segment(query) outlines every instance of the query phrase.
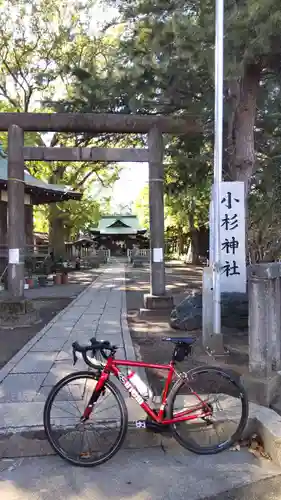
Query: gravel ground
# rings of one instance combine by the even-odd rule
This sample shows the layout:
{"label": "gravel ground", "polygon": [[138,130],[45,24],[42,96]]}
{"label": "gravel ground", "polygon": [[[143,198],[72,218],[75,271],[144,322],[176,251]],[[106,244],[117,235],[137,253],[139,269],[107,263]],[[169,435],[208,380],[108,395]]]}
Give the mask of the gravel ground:
{"label": "gravel ground", "polygon": [[[138,315],[138,311],[143,305],[143,295],[149,292],[149,268],[133,268],[127,265],[126,272],[126,292],[128,315],[128,323],[135,350],[139,358],[149,363],[166,363],[170,361],[173,350],[173,344],[161,341],[163,336],[194,336],[198,338],[198,342],[193,348],[192,356],[178,366],[183,370],[204,364],[223,365],[228,369],[243,373],[248,371],[247,336],[239,332],[228,329],[223,330],[226,345],[231,348],[231,355],[223,358],[212,360],[202,349],[200,343],[201,331],[183,332],[172,329],[169,324],[169,314],[165,317],[154,318],[148,321],[141,320]],[[176,305],[191,292],[201,289],[203,267],[174,263],[168,263],[166,270],[167,291],[172,294]],[[161,394],[166,373],[160,370],[149,369],[147,372],[148,380],[155,394]]]}

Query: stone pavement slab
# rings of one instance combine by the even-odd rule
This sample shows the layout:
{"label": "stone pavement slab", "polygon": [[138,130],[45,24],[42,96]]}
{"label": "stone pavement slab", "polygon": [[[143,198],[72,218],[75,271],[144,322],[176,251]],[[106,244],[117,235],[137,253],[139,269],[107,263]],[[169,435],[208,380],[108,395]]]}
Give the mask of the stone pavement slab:
{"label": "stone pavement slab", "polygon": [[38,373],[48,373],[53,365],[57,355],[57,352],[50,351],[44,352],[28,352],[15,366],[11,371],[11,373],[25,374]]}
{"label": "stone pavement slab", "polygon": [[63,360],[54,363],[51,369],[47,374],[42,385],[53,386],[63,378],[73,372],[78,371],[82,369],[86,369],[85,368],[84,362],[78,363],[74,366],[72,360],[66,361],[68,360]]}
{"label": "stone pavement slab", "polygon": [[[85,370],[86,366],[80,357],[75,367],[72,363],[72,342],[76,340],[81,343],[88,343],[91,337],[95,336],[99,339],[108,339],[120,347],[116,358],[136,359],[127,321],[125,285],[125,268],[120,262],[105,267],[99,276],[75,301],[62,311],[40,332],[17,353],[0,372],[0,456],[33,455],[48,454],[52,452],[43,433],[43,409],[46,398],[52,386],[59,380],[68,374],[78,370]],[[271,410],[261,409],[256,405],[251,405],[248,433],[258,430],[266,441],[266,448],[277,463],[281,465],[281,441],[280,436],[281,418]],[[142,409],[131,398],[125,397],[128,408],[130,425],[126,446],[133,447],[161,446],[171,442],[160,435],[154,435],[145,431],[136,431],[134,421],[144,417]],[[144,369],[139,370],[142,379],[146,380]]]}
{"label": "stone pavement slab", "polygon": [[42,352],[40,353],[52,351],[56,352],[61,350],[66,342],[67,342],[66,338],[64,336],[60,337],[49,337],[45,336],[37,342],[31,349],[31,352]]}
{"label": "stone pavement slab", "polygon": [[38,341],[43,339],[52,338],[69,338],[69,336],[72,330],[73,330],[73,326],[70,326],[61,321],[58,321],[55,325],[50,327],[45,331],[44,335],[39,338]]}
{"label": "stone pavement slab", "polygon": [[[10,402],[8,403],[4,403],[0,405],[0,414],[1,428],[2,436],[11,432],[16,433],[18,429],[29,429],[42,427],[42,419],[44,403],[40,402],[32,402],[32,404],[28,402],[24,402],[18,403]],[[7,443],[8,447],[10,445]]]}
{"label": "stone pavement slab", "polygon": [[4,380],[1,385],[0,390],[0,403],[19,402],[32,402],[47,375],[47,373],[29,373],[27,374],[9,374]]}
{"label": "stone pavement slab", "polygon": [[[96,468],[74,468],[58,457],[46,457],[5,460],[0,460],[1,497],[8,500],[64,500],[201,500],[212,495],[214,500],[216,494],[221,499],[231,498],[222,493],[235,487],[240,489],[244,486],[253,485],[269,478],[280,479],[280,471],[269,462],[259,461],[246,451],[236,452],[228,452],[212,456],[196,456],[185,451],[153,449],[143,450],[122,450],[108,462]],[[271,498],[270,491],[264,490],[264,499]]]}
{"label": "stone pavement slab", "polygon": [[207,496],[204,500],[281,500],[281,477],[278,475],[273,477],[263,478],[256,482],[251,483],[229,489],[227,491],[221,492],[211,496]]}
{"label": "stone pavement slab", "polygon": [[[113,343],[120,346],[117,357],[122,358],[127,357],[126,350],[127,346],[131,357],[135,359],[131,340],[126,322],[125,284],[125,270],[123,265],[118,263],[103,268],[99,275],[65,310],[60,313],[20,351],[10,361],[0,372],[0,400],[2,404],[0,412],[0,432],[5,434],[10,430],[17,432],[34,428],[39,429],[43,427],[43,405],[52,386],[62,378],[71,372],[88,369],[81,358],[74,368],[72,354],[72,343],[76,340],[82,344],[88,343],[90,338],[95,336],[99,339],[108,339]],[[126,343],[124,343],[123,331],[126,338]]]}

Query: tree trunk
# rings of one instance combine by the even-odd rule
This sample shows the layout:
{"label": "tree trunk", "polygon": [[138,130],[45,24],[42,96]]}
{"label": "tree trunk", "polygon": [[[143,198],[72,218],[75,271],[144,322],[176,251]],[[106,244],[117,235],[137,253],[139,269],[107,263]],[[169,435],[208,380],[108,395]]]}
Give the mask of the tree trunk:
{"label": "tree trunk", "polygon": [[198,230],[194,229],[193,229],[191,233],[191,263],[195,265],[196,265],[200,262],[199,247],[199,235]]}
{"label": "tree trunk", "polygon": [[56,204],[52,203],[49,207],[49,241],[51,249],[54,253],[55,259],[58,259],[65,256],[65,245],[64,222],[61,216],[61,212]]}
{"label": "tree trunk", "polygon": [[245,65],[243,77],[239,80],[232,81],[229,86],[229,98],[228,102],[230,109],[228,124],[228,157],[227,180],[242,181],[245,183],[245,198],[249,190],[251,177],[254,172],[255,166],[254,126],[256,119],[257,100],[261,73],[261,68],[257,65]]}
{"label": "tree trunk", "polygon": [[[68,224],[64,224],[64,232],[65,242],[70,242],[72,238],[71,237],[71,228]],[[76,239],[78,239],[77,237]]]}
{"label": "tree trunk", "polygon": [[252,177],[255,170],[255,152],[254,129],[256,120],[257,102],[261,73],[261,69],[259,65],[255,64],[244,65],[244,73],[241,79],[233,80],[229,86],[228,103],[230,106],[228,124],[228,135],[227,148],[228,164],[226,170],[225,180],[240,181],[244,182],[245,204],[246,249],[247,260],[249,260],[248,236],[248,222],[249,220],[247,199]]}
{"label": "tree trunk", "polygon": [[[55,258],[58,259],[61,257],[65,258],[65,235],[64,220],[60,209],[57,204],[53,203],[49,205],[49,241],[51,249],[54,253]],[[53,184],[57,184],[61,182],[65,167],[61,166],[55,169],[51,177],[49,182]]]}
{"label": "tree trunk", "polygon": [[189,221],[190,237],[191,238],[190,243],[190,262],[193,264],[198,264],[200,259],[199,258],[199,244],[198,231],[195,226],[194,223],[195,202],[195,198],[192,198],[191,203],[191,208],[188,217],[189,217]]}
{"label": "tree trunk", "polygon": [[184,237],[182,233],[180,232],[178,235],[178,251],[179,255],[182,255],[184,252]]}

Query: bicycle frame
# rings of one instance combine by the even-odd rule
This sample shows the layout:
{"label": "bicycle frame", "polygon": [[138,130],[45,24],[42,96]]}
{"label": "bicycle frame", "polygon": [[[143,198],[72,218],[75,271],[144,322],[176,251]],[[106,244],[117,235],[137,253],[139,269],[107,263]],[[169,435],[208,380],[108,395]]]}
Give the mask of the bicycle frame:
{"label": "bicycle frame", "polygon": [[[98,399],[104,388],[105,383],[112,373],[120,382],[123,386],[142,408],[153,420],[159,424],[167,425],[189,420],[193,420],[211,415],[211,410],[201,399],[199,395],[193,391],[190,393],[198,398],[199,404],[189,409],[178,412],[174,418],[170,419],[166,419],[164,415],[170,386],[172,382],[173,376],[176,373],[173,360],[168,365],[152,364],[143,362],[126,360],[119,360],[112,357],[109,357],[106,364],[103,369],[94,391],[86,408],[83,415],[82,419],[88,419],[93,409],[95,403]],[[168,371],[168,373],[163,392],[159,411],[156,412],[149,406],[141,395],[126,376],[120,371],[119,366],[128,367],[154,368]]]}

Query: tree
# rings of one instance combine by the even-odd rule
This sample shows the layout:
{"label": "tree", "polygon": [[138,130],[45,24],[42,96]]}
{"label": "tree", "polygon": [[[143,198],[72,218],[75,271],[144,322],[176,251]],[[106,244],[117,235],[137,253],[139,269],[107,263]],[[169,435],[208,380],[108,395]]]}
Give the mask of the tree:
{"label": "tree", "polygon": [[97,201],[93,199],[88,195],[84,195],[81,201],[79,202],[72,200],[68,202],[64,203],[60,215],[64,219],[65,233],[65,237],[66,241],[71,241],[71,240],[79,238],[79,236],[83,234],[87,234],[88,230],[92,227],[96,225],[100,219],[100,207]]}
{"label": "tree", "polygon": [[[200,116],[207,118],[208,114],[212,125],[213,105],[213,76],[215,11],[213,0],[157,2],[146,0],[137,2],[133,1],[119,2],[121,16],[126,26],[120,47],[120,57],[125,73],[129,69],[131,76],[135,75],[134,81],[137,98],[137,108],[143,112],[146,108],[150,112],[161,111],[175,113],[198,110]],[[270,72],[279,72],[280,50],[280,35],[279,24],[281,15],[278,3],[274,0],[266,5],[259,0],[228,0],[225,4],[225,60],[226,64],[225,82],[226,121],[225,126],[226,164],[225,173],[229,178],[245,181],[247,191],[250,179],[254,171],[255,158],[254,145],[254,129],[257,107],[257,100],[260,95],[260,84]]]}
{"label": "tree", "polygon": [[[224,180],[242,180],[245,184],[245,196],[250,192],[249,207],[258,210],[272,199],[271,179],[275,179],[274,172],[278,175],[278,168],[271,156],[280,150],[278,121],[281,116],[277,98],[272,97],[280,92],[280,75],[281,37],[279,28],[281,15],[279,5],[276,0],[272,0],[266,4],[258,0],[225,0],[225,80],[224,87],[225,109],[224,132]],[[131,110],[142,113],[164,112],[183,115],[187,112],[195,113],[205,125],[204,141],[207,146],[213,143],[213,111],[214,93],[213,78],[215,10],[213,0],[156,2],[121,0],[118,4],[123,25],[119,54],[119,63],[124,75],[130,82],[128,93],[133,91],[135,98]],[[251,238],[258,219],[250,212]],[[211,148],[208,153],[207,167],[212,166]],[[276,223],[265,226],[274,234]],[[260,186],[261,181],[263,185],[262,194]],[[275,214],[278,207],[274,204]],[[208,177],[209,167],[205,171]]]}
{"label": "tree", "polygon": [[[92,0],[65,0],[59,1],[55,0],[51,3],[47,0],[22,0],[18,2],[11,0],[3,0],[3,6],[0,13],[0,32],[1,36],[0,47],[1,60],[0,65],[0,94],[16,111],[29,111],[38,108],[45,99],[49,99],[61,92],[71,81],[68,71],[69,66],[79,64],[83,58],[86,50],[89,54],[94,46],[92,39],[89,50],[89,40],[90,14],[96,2]],[[98,50],[93,53],[97,54]]]}
{"label": "tree", "polygon": [[[202,191],[201,197],[198,192],[188,188],[186,191],[178,192],[174,195],[170,193],[165,195],[165,203],[164,214],[166,242],[174,241],[173,250],[180,255],[186,254],[189,244],[191,245],[191,260],[194,264],[198,263],[200,252],[200,241],[199,237],[200,231],[208,225],[209,191]],[[149,191],[147,185],[141,191],[134,205],[134,211],[143,227],[149,230]]]}
{"label": "tree", "polygon": [[[47,0],[38,0],[15,2],[11,0],[5,0],[0,15],[0,91],[1,107],[8,111],[32,111],[45,109],[55,96],[63,95],[65,103],[72,94],[74,77],[73,68],[83,67],[87,62],[93,68],[105,65],[102,42],[89,34],[89,14],[95,2],[91,0],[83,1],[55,1],[51,3]],[[31,174],[52,183],[67,184],[78,190],[85,190],[93,180],[98,180],[107,186],[118,177],[118,168],[114,166],[106,167],[100,164],[65,164],[34,162],[26,165]],[[60,254],[64,246],[64,218],[61,214],[64,209],[62,204],[51,204],[48,216],[50,229],[51,243]],[[51,140],[51,146],[83,146],[93,144],[96,140],[89,136],[77,135],[71,137],[64,134],[54,134]],[[38,134],[25,134],[25,143],[29,145],[44,145],[45,137]],[[6,134],[3,134],[4,143],[7,139]],[[80,102],[80,109],[84,104]]]}
{"label": "tree", "polygon": [[280,100],[280,84],[276,81],[276,77],[272,74],[271,78],[268,77],[262,90],[263,94],[262,98],[263,106],[259,108],[258,112],[255,132],[257,157],[255,174],[252,179],[249,196],[249,207],[250,211],[249,224],[249,250],[251,262],[279,260],[281,253],[281,245],[279,237],[281,216],[280,183],[281,179],[280,162],[281,147],[280,122],[281,113]]}
{"label": "tree", "polygon": [[140,192],[134,204],[134,212],[137,216],[140,223],[142,227],[148,230],[150,225],[149,220],[149,189],[148,185],[145,185]]}
{"label": "tree", "polygon": [[[3,63],[0,69],[0,83],[6,105],[19,109],[36,105],[36,98],[53,109],[67,111],[111,111],[123,113],[170,114],[183,116],[193,112],[204,124],[204,133],[199,137],[167,138],[166,147],[168,159],[166,170],[167,195],[178,211],[177,198],[189,209],[189,228],[198,222],[194,211],[201,199],[202,224],[204,225],[212,172],[213,118],[214,89],[213,78],[215,10],[213,0],[172,0],[168,2],[145,0],[120,0],[113,3],[119,7],[119,16],[102,35],[94,37],[87,28],[85,12],[91,8],[90,0],[82,5],[55,1],[50,9],[47,0],[29,2],[23,0],[15,6],[17,14],[14,31],[12,13],[7,10],[2,18],[3,36],[0,44]],[[242,180],[245,184],[245,196],[250,192],[249,207],[258,211],[271,196],[270,177],[278,179],[278,156],[280,151],[280,107],[279,103],[281,40],[280,27],[281,13],[277,0],[270,0],[266,4],[258,0],[225,0],[225,65],[224,180]],[[66,138],[63,134],[55,134],[51,144],[85,145],[92,144],[145,145],[145,138],[135,135],[123,138],[106,135],[94,138],[84,135]],[[75,183],[77,171],[81,180],[86,177],[85,185],[102,172],[97,164],[92,178],[89,166],[76,166],[69,170],[61,165],[53,165],[47,177],[56,181]],[[258,220],[250,212],[251,236]],[[31,16],[32,36],[25,29]],[[58,211],[53,210],[52,221],[58,221]],[[14,5],[13,0],[6,0],[6,6]],[[60,19],[65,15],[66,22],[61,26]],[[117,171],[113,169],[111,173],[114,180]],[[49,46],[54,48],[50,55],[47,50]],[[63,234],[58,226],[56,235]]]}
{"label": "tree", "polygon": [[33,208],[33,223],[34,231],[37,232],[48,233],[49,231],[48,212],[48,208],[45,204],[41,206],[37,206]]}

